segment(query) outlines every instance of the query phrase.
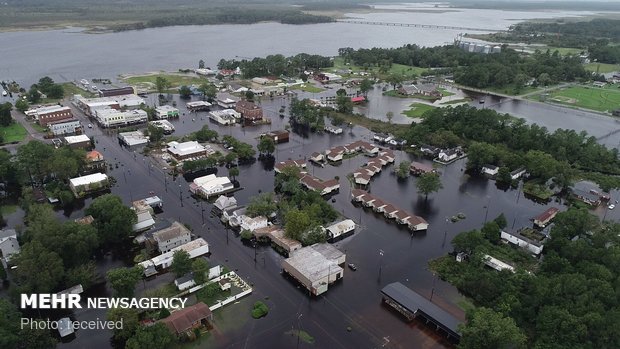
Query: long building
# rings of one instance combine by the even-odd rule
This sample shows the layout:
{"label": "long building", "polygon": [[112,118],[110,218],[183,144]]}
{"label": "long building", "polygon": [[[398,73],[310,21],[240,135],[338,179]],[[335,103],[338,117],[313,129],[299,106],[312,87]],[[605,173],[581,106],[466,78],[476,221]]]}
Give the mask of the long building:
{"label": "long building", "polygon": [[97,109],[94,111],[94,115],[100,125],[105,128],[112,127],[129,125],[134,124],[138,124],[147,122],[148,116],[146,112],[142,110],[133,110],[123,111],[111,108],[104,108],[102,109]]}
{"label": "long building", "polygon": [[70,179],[69,182],[70,188],[74,195],[78,198],[83,196],[87,193],[108,188],[109,184],[108,175],[101,173],[95,173],[89,175]]}
{"label": "long building", "polygon": [[81,124],[79,120],[75,118],[72,118],[53,122],[49,122],[47,125],[50,131],[54,136],[69,135],[74,134],[82,130]]}
{"label": "long building", "polygon": [[458,326],[462,322],[451,314],[399,282],[395,282],[387,285],[382,289],[383,299],[384,302],[406,317],[407,320],[411,321],[416,318],[420,317],[424,319],[427,324],[430,323],[436,326],[437,330],[445,332],[448,338],[458,341],[461,337],[458,331]]}
{"label": "long building", "polygon": [[37,121],[41,126],[46,127],[51,123],[57,122],[63,120],[73,119],[73,115],[70,107],[61,106],[55,105],[56,106],[51,106],[39,108],[35,109],[31,114]]}

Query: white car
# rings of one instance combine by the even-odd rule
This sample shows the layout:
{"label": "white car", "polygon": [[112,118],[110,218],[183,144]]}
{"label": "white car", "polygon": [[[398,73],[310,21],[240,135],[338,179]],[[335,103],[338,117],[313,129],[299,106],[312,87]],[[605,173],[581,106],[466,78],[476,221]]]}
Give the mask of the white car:
{"label": "white car", "polygon": [[610,210],[613,210],[615,208],[615,204],[612,204],[608,206],[609,211]]}
{"label": "white car", "polygon": [[89,123],[88,126],[88,128],[93,128],[93,125]]}

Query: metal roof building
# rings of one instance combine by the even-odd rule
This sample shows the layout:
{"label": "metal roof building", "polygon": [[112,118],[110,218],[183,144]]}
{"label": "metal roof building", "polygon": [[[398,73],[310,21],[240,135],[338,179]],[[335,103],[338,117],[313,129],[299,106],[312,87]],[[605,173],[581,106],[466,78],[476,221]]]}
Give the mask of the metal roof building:
{"label": "metal roof building", "polygon": [[432,323],[449,335],[447,336],[459,340],[461,335],[458,332],[458,326],[461,322],[460,320],[414,291],[399,282],[395,282],[387,285],[382,289],[383,299],[386,303],[407,317],[408,320],[412,320],[420,315],[428,322]]}
{"label": "metal roof building", "polygon": [[344,270],[340,265],[344,265],[346,256],[340,251],[331,245],[324,243],[311,245],[292,252],[290,257],[282,261],[282,267],[286,273],[290,275],[298,281],[313,295],[319,295],[327,291],[328,285],[342,278]]}

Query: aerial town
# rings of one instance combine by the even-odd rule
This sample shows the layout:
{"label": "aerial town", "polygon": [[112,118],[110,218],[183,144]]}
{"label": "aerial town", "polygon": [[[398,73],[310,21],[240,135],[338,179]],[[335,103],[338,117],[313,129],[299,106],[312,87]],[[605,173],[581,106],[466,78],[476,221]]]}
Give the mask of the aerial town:
{"label": "aerial town", "polygon": [[[495,24],[456,19],[479,13],[493,17],[502,11],[489,7],[473,8],[456,1],[446,4],[364,5],[305,5],[270,16],[258,9],[254,18],[223,21],[187,19],[187,23],[147,21],[136,24],[101,23],[72,33],[81,39],[118,36],[128,41],[121,50],[144,44],[124,37],[158,35],[163,45],[174,30],[256,30],[269,37],[263,25],[271,25],[278,38],[288,30],[305,39],[298,28],[348,28],[329,50],[314,49],[316,44],[250,50],[234,46],[196,51],[170,63],[154,48],[135,66],[132,60],[83,70],[80,62],[44,66],[34,61],[29,68],[0,68],[0,303],[1,348],[423,348],[620,348],[620,209],[614,210],[620,199],[620,20],[590,17],[576,4],[574,20],[563,22],[566,13],[552,7],[508,7],[505,11],[539,11],[521,21],[500,17]],[[89,308],[86,300],[100,298],[182,300],[183,308]],[[24,307],[24,295],[76,296],[82,308]],[[15,33],[0,30],[0,42],[19,51],[16,33],[59,36],[57,45],[74,45],[54,26],[36,32],[15,22]],[[408,31],[429,36],[448,34],[429,42],[408,37]],[[359,30],[371,32],[370,43],[353,41]],[[405,40],[380,44],[390,30]],[[45,327],[24,326],[24,319],[49,324]],[[33,10],[8,3],[21,16]],[[121,327],[84,327],[101,322]],[[176,10],[158,1],[154,8]],[[423,20],[424,13],[435,19],[432,25]],[[332,9],[348,15],[334,18]]]}

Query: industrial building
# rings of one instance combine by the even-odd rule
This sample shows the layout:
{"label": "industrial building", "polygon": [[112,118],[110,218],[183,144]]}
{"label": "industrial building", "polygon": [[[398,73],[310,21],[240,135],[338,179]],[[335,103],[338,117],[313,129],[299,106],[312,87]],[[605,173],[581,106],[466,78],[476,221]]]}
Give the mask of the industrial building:
{"label": "industrial building", "polygon": [[343,278],[344,271],[343,267],[346,260],[346,255],[336,248],[329,244],[323,243],[305,247],[292,252],[290,257],[282,261],[282,267],[284,272],[291,276],[307,289],[310,294],[316,296],[320,295],[328,290],[329,285]]}
{"label": "industrial building", "polygon": [[206,176],[200,177],[193,180],[189,187],[190,191],[194,194],[209,197],[227,192],[235,188],[228,177],[217,177],[214,173]]}
{"label": "industrial building", "polygon": [[214,121],[222,125],[231,125],[237,123],[240,118],[241,118],[241,114],[233,109],[223,109],[225,110],[211,111],[209,114],[209,118]]}
{"label": "industrial building", "polygon": [[118,134],[118,138],[121,143],[129,147],[132,147],[147,144],[149,140],[149,138],[143,134],[144,133],[138,130],[136,131],[126,132],[122,132]]}
{"label": "industrial building", "polygon": [[92,147],[92,143],[90,138],[86,135],[79,135],[75,136],[67,136],[63,138],[63,144],[75,149],[83,149],[87,150],[91,148]]}
{"label": "industrial building", "polygon": [[57,122],[62,120],[73,119],[73,116],[71,108],[57,105],[52,106],[44,107],[35,109],[26,115],[32,115],[42,127],[47,127],[49,123]]}
{"label": "industrial building", "polygon": [[212,105],[211,103],[204,101],[195,101],[191,102],[187,102],[186,105],[187,109],[191,112],[195,112],[205,110],[209,110],[209,109]]}
{"label": "industrial building", "polygon": [[458,342],[461,336],[458,332],[458,327],[461,321],[434,303],[399,282],[394,282],[384,287],[381,291],[383,295],[383,302],[405,316],[407,320],[411,321],[416,318],[420,318],[428,324],[434,325],[438,331],[444,332],[448,338]]}

